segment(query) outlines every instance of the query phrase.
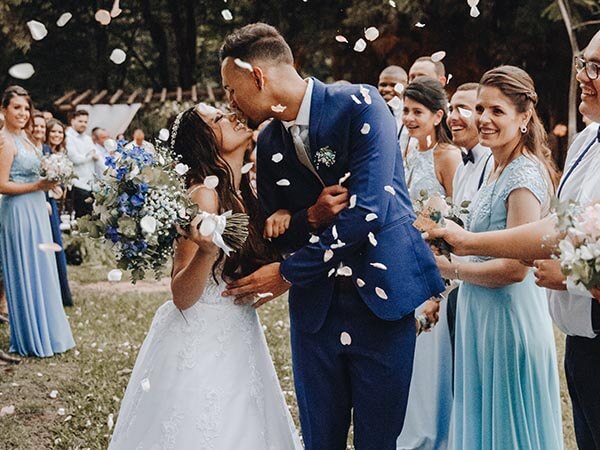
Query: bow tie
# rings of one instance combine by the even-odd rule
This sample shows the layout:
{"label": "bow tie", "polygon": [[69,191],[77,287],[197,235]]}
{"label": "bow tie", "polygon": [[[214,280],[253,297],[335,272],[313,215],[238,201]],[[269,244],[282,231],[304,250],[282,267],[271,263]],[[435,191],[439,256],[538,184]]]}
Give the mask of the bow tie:
{"label": "bow tie", "polygon": [[467,151],[467,152],[462,154],[462,160],[464,165],[466,165],[469,161],[474,164],[475,163],[474,156],[472,150]]}

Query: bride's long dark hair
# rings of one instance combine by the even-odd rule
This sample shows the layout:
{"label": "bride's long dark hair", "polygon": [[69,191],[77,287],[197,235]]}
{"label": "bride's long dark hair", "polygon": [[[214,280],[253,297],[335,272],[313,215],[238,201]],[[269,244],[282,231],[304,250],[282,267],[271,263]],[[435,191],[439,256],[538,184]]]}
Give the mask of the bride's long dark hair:
{"label": "bride's long dark hair", "polygon": [[188,166],[189,170],[186,175],[186,187],[202,183],[206,177],[212,175],[218,177],[219,182],[216,188],[221,213],[228,211],[239,212],[244,212],[249,215],[249,236],[243,247],[226,258],[222,250],[218,259],[213,266],[213,276],[216,276],[216,268],[224,259],[223,277],[231,279],[239,278],[249,274],[264,265],[277,260],[278,255],[272,247],[262,238],[264,226],[258,200],[251,189],[249,174],[242,174],[239,194],[235,189],[233,181],[234,177],[231,167],[221,156],[217,139],[212,129],[201,117],[193,107],[186,110],[171,126],[171,137],[175,132],[174,141],[170,143],[175,154],[179,155],[180,161]]}

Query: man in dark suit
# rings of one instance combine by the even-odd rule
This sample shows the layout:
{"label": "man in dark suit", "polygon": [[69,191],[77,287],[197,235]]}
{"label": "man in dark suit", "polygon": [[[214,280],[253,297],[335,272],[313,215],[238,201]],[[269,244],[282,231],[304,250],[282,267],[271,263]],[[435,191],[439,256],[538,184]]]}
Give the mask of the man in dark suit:
{"label": "man in dark suit", "polygon": [[[385,102],[374,87],[359,85],[326,85],[315,79],[302,79],[295,69],[291,49],[274,27],[258,23],[243,27],[227,37],[221,50],[223,84],[233,107],[240,110],[255,124],[274,118],[259,136],[257,155],[258,196],[266,217],[277,210],[286,209],[293,213],[289,229],[274,241],[286,258],[282,263],[269,264],[247,277],[230,284],[224,295],[236,295],[242,301],[255,301],[256,308],[289,289],[293,366],[304,440],[307,450],[345,450],[351,415],[353,410],[355,448],[359,449],[394,450],[403,424],[412,369],[415,337],[414,308],[442,292],[444,287],[430,250],[412,224],[414,218],[404,179],[394,120]],[[348,206],[343,202],[334,209],[326,199],[343,194],[340,184],[345,185],[350,195]]]}

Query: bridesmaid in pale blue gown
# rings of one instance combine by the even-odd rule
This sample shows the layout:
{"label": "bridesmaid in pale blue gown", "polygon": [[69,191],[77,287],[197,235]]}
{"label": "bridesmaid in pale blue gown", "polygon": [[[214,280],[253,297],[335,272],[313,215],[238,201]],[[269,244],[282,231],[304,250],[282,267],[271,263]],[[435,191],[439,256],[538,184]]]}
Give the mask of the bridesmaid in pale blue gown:
{"label": "bridesmaid in pale blue gown", "polygon": [[54,253],[45,249],[43,244],[49,245],[53,242],[44,191],[54,188],[56,184],[39,178],[40,155],[23,131],[30,119],[31,101],[27,92],[21,87],[11,86],[3,93],[2,106],[6,122],[3,131],[4,145],[0,152],[0,218],[0,253],[10,320],[10,351],[24,355],[46,357],[67,351],[75,345],[63,307]]}
{"label": "bridesmaid in pale blue gown", "polygon": [[[447,449],[452,405],[452,351],[446,311],[446,302],[427,301],[416,310],[416,314],[437,314],[439,318],[436,326],[428,332],[421,333],[417,338],[416,342],[412,376],[404,426],[397,442],[397,450],[443,450]],[[412,139],[418,142],[418,147],[410,152],[405,163],[407,176],[407,185],[413,204],[420,196],[420,192],[425,191],[430,195],[452,196],[453,190],[452,184],[455,171],[462,162],[460,150],[451,143],[446,126],[446,112],[448,101],[442,86],[438,81],[428,77],[419,77],[408,85],[404,93],[404,106],[403,121]]]}
{"label": "bridesmaid in pale blue gown", "polygon": [[[442,274],[457,276],[463,281],[458,297],[456,330],[455,395],[451,436],[452,448],[459,450],[494,450],[519,449],[560,450],[563,446],[558,370],[552,324],[544,290],[536,286],[533,274],[528,267],[515,260],[482,258],[473,258],[472,262],[456,264],[437,257]],[[517,67],[503,66],[487,72],[480,81],[476,118],[481,144],[492,148],[496,166],[473,204],[469,226],[471,231],[480,232],[503,229],[538,220],[547,213],[555,173],[549,157],[545,131],[535,111],[537,97],[532,80],[527,73]]]}

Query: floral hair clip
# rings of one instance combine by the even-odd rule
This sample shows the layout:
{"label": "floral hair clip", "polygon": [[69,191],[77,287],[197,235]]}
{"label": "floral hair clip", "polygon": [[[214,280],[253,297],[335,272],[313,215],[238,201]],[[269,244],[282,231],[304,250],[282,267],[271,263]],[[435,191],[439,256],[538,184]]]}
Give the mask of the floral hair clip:
{"label": "floral hair clip", "polygon": [[174,146],[175,144],[179,126],[183,115],[185,111],[183,111],[178,114],[175,119],[172,128],[172,130],[170,138],[170,144],[169,146],[171,150],[174,150]]}

